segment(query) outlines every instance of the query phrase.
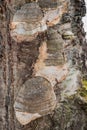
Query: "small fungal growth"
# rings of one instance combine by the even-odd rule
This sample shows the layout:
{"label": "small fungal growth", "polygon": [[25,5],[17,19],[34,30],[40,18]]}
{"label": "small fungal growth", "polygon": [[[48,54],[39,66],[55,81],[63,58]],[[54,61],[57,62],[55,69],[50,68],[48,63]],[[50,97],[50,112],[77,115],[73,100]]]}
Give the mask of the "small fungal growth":
{"label": "small fungal growth", "polygon": [[51,113],[54,109],[56,105],[56,97],[53,89],[51,85],[48,80],[44,79],[46,78],[39,77],[35,77],[35,78],[30,79],[25,82],[25,83],[21,88],[16,99],[14,106],[16,116],[18,120],[22,125],[26,125],[27,124],[33,120],[35,120],[35,119],[40,117]]}
{"label": "small fungal growth", "polygon": [[38,0],[25,0],[26,3],[34,2],[38,2]]}
{"label": "small fungal growth", "polygon": [[63,38],[63,39],[67,40],[71,40],[75,38],[74,34],[70,31],[65,31],[67,32],[64,32],[62,36]]}
{"label": "small fungal growth", "polygon": [[83,100],[83,102],[87,102],[87,80],[83,79],[85,80],[82,80],[82,89],[81,87],[80,92],[81,100]]}

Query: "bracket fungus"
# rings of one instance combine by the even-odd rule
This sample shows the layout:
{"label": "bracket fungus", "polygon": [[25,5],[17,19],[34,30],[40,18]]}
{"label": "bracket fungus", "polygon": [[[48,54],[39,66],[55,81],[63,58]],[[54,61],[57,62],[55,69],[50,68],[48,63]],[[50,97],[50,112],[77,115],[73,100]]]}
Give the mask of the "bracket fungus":
{"label": "bracket fungus", "polygon": [[[46,78],[51,84],[53,88],[58,81],[59,83],[63,81],[66,77],[67,76],[69,71],[68,66],[68,64],[63,60],[63,56],[61,56],[61,54],[63,47],[60,48],[60,44],[62,47],[62,43],[61,39],[59,42],[58,40],[56,45],[55,42],[50,39],[53,44],[52,43],[50,47],[49,43],[43,42],[42,46],[40,46],[39,51],[39,55],[34,67],[34,75],[36,76],[40,76]],[[56,59],[54,55],[56,53],[57,55]],[[47,49],[49,49],[49,52],[47,52]],[[50,63],[49,65],[49,61],[50,59]],[[57,37],[59,36],[57,35],[56,35]],[[48,47],[46,46],[49,45]],[[53,55],[52,53],[53,51]],[[54,58],[54,62],[53,60]],[[50,55],[52,56],[49,56]]]}
{"label": "bracket fungus", "polygon": [[27,124],[33,120],[40,117],[51,113],[54,109],[56,105],[56,98],[53,88],[50,83],[49,81],[44,78],[40,77],[36,77],[31,79],[30,79],[25,82],[25,83],[21,88],[16,99],[14,106],[16,116],[18,120],[22,125],[26,125]]}
{"label": "bracket fungus", "polygon": [[21,9],[16,12],[13,18],[13,20],[11,24],[11,35],[14,40],[18,42],[26,41],[30,41],[34,39],[38,34],[40,32],[42,32],[46,30],[47,28],[46,24],[44,23],[46,22],[42,22],[43,14],[40,8],[37,3],[28,3],[30,4],[25,4],[25,5],[21,7]]}
{"label": "bracket fungus", "polygon": [[16,42],[29,41],[30,41],[36,38],[39,33],[46,31],[49,26],[52,26],[58,24],[61,19],[63,13],[67,11],[67,2],[63,2],[65,3],[61,6],[55,8],[51,10],[51,8],[48,10],[44,12],[42,9],[41,11],[41,9],[37,3],[38,2],[31,2],[33,3],[28,3],[23,5],[20,10],[16,10],[18,11],[14,14],[13,19],[10,25],[11,31],[11,36]]}

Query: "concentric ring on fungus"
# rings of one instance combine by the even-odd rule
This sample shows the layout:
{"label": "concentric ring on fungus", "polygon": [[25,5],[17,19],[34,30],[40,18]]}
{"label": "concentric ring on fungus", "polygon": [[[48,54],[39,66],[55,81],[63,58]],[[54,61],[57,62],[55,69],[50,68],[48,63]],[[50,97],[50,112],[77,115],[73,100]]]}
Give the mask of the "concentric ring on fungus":
{"label": "concentric ring on fungus", "polygon": [[[21,88],[16,99],[14,106],[15,111],[16,115],[17,118],[20,123],[24,125],[30,122],[35,119],[40,117],[51,113],[54,109],[56,105],[56,98],[53,88],[50,83],[49,81],[44,78],[37,76],[39,77],[37,77],[27,80],[23,86],[21,86]],[[21,120],[22,118],[22,122]]]}

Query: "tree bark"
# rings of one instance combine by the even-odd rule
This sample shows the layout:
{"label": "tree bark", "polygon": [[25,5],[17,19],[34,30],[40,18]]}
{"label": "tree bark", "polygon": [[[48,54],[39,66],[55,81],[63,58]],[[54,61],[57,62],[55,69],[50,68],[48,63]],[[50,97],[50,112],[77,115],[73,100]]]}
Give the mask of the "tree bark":
{"label": "tree bark", "polygon": [[[84,102],[79,96],[78,91],[81,87],[81,77],[80,73],[85,72],[86,68],[85,63],[85,58],[86,48],[84,49],[85,44],[86,46],[85,35],[82,24],[82,18],[85,14],[85,6],[84,1],[76,0],[72,1],[72,0],[63,1],[57,0],[54,1],[50,0],[37,0],[39,1],[25,0],[21,1],[14,0],[10,1],[4,0],[0,2],[0,97],[1,95],[0,102],[0,130],[73,130],[87,130],[87,112],[86,108],[87,104],[87,101]],[[37,81],[39,87],[39,82],[37,78],[35,81],[35,77],[43,77],[44,82],[48,81],[47,86],[50,83],[49,92],[56,96],[56,105],[53,110],[46,113],[45,114],[41,113],[41,117],[34,120],[24,125],[19,122],[16,116],[16,111],[14,105],[17,101],[18,96],[20,97],[22,89],[27,83],[30,87],[30,80],[34,78],[34,84]],[[20,13],[27,8],[27,11],[31,11],[32,15],[27,16],[25,20],[24,26],[26,24],[28,32],[28,36],[21,34],[14,34],[14,28],[20,25],[21,21],[20,20],[23,15],[15,18],[20,21],[13,21],[14,17],[15,17],[18,10]],[[29,28],[31,23],[26,22],[26,20],[29,16],[30,20],[35,19],[37,15],[38,19],[34,21],[33,26],[31,30],[36,29],[36,33],[34,35],[32,30],[32,36],[29,34],[30,32]],[[38,22],[43,27],[45,23],[48,28],[43,29],[38,27]],[[32,13],[34,9],[33,5],[38,11]],[[44,17],[43,23],[42,24],[39,19],[43,18]],[[50,98],[50,94],[45,95],[48,101],[48,95]],[[15,22],[19,22],[18,25],[14,25]],[[38,111],[39,107],[37,107],[34,111]],[[31,90],[27,88],[26,94],[27,96],[27,91]],[[40,104],[44,103],[39,100]],[[81,58],[84,54],[84,59]],[[26,107],[25,101],[23,104]],[[47,105],[46,101],[44,106]],[[41,91],[45,91],[43,88]],[[43,86],[44,83],[40,84]],[[23,7],[26,5],[26,8]],[[32,109],[33,112],[33,106]]]}

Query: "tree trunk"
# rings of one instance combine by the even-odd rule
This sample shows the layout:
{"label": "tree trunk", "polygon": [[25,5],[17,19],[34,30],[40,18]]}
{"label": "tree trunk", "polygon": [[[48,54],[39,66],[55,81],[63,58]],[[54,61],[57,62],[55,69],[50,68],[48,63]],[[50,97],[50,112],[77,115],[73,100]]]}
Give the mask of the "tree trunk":
{"label": "tree trunk", "polygon": [[0,2],[0,89],[1,87],[0,94],[0,130],[87,130],[87,101],[83,95],[82,95],[85,90],[82,89],[81,74],[86,74],[86,62],[85,64],[86,56],[86,46],[85,35],[82,23],[82,18],[85,14],[85,5],[84,1],[76,0],[53,0],[33,0],[4,0]]}

